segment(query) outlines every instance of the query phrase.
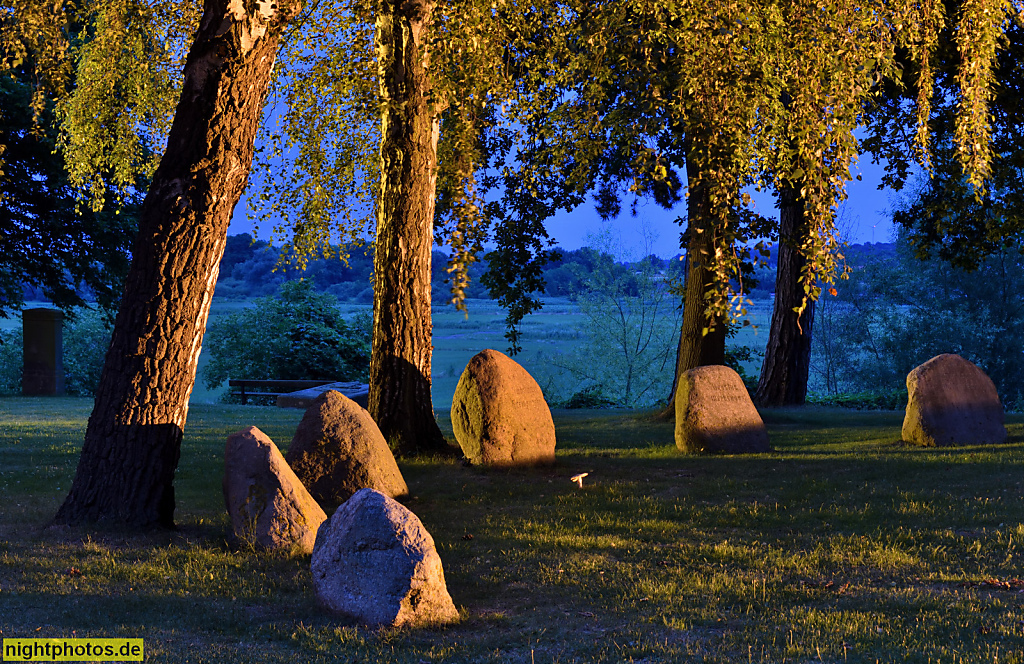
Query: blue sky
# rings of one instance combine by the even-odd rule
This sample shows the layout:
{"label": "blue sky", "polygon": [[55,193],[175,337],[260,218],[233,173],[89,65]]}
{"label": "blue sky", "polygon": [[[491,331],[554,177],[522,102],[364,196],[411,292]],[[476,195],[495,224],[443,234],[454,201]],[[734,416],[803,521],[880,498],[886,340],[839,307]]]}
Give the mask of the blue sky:
{"label": "blue sky", "polygon": [[[562,248],[570,250],[593,244],[594,235],[603,234],[609,236],[627,260],[647,254],[646,248],[660,257],[667,258],[678,254],[680,228],[674,220],[685,211],[683,202],[677,210],[665,210],[652,202],[639,205],[637,218],[628,212],[628,205],[623,205],[623,214],[617,219],[602,223],[591,202],[569,213],[560,213],[548,221],[548,230]],[[840,216],[840,226],[850,243],[891,242],[893,229],[888,212],[895,194],[889,190],[877,190],[883,171],[882,166],[870,163],[870,155],[863,155],[861,162],[854,166],[853,174],[863,176],[861,181],[853,180],[847,185],[848,197]],[[247,210],[244,198],[237,206],[229,234],[252,232],[252,225],[246,214]],[[757,210],[763,215],[778,217],[774,197],[767,193],[759,194],[752,192]],[[269,239],[264,229],[260,239]]]}
{"label": "blue sky", "polygon": [[[679,253],[679,236],[682,229],[675,223],[676,218],[685,213],[685,203],[681,203],[677,210],[665,210],[652,202],[639,206],[637,218],[632,217],[626,209],[618,219],[603,223],[594,211],[593,203],[569,213],[561,213],[547,223],[549,232],[565,249],[574,249],[588,244],[588,234],[598,233],[606,229],[631,254],[644,254],[645,236],[654,237],[653,252],[663,258],[671,257]],[[887,242],[891,240],[893,229],[888,211],[894,194],[890,191],[877,189],[884,171],[882,166],[871,164],[869,155],[865,155],[864,162],[854,166],[853,175],[861,174],[862,181],[854,180],[847,185],[848,198],[840,215],[840,226],[849,243]],[[777,218],[778,214],[774,196],[769,193],[759,194],[751,190],[757,211],[762,215]]]}

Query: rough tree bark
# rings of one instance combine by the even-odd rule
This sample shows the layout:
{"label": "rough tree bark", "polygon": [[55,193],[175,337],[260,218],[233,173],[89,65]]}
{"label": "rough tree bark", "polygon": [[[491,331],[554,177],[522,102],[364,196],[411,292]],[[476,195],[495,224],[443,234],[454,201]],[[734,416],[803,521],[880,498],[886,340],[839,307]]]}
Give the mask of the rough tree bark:
{"label": "rough tree bark", "polygon": [[72,487],[54,520],[59,523],[105,522],[136,527],[173,526],[174,498],[173,481],[205,326],[233,209],[245,186],[252,161],[254,137],[262,116],[262,111],[281,32],[302,7],[297,0],[244,4],[237,0],[209,0],[185,64],[183,88],[165,151],[142,208],[132,262]]}
{"label": "rough tree bark", "polygon": [[383,0],[377,4],[376,40],[382,108],[380,149],[382,168],[374,264],[374,315],[368,410],[393,448],[400,453],[446,452],[449,448],[434,418],[431,396],[432,321],[431,316],[431,258],[440,114],[432,106],[426,35],[434,3],[428,0]]}
{"label": "rough tree bark", "polygon": [[[663,419],[672,419],[675,415],[675,397],[680,375],[686,371],[699,366],[725,364],[726,327],[724,321],[710,319],[707,315],[707,291],[714,286],[714,274],[710,266],[714,256],[714,221],[707,185],[701,183],[697,170],[700,166],[695,159],[686,158],[687,181],[697,184],[690,187],[687,202],[687,265],[683,307],[683,315],[673,382],[666,408],[658,416]],[[704,329],[711,330],[705,335]]]}
{"label": "rough tree bark", "polygon": [[792,310],[801,305],[804,295],[801,274],[807,260],[796,250],[807,229],[803,203],[795,187],[783,186],[780,190],[780,237],[776,281],[775,299],[770,331],[761,373],[754,399],[761,406],[801,405],[805,402],[809,371],[814,313],[814,301],[810,302],[801,316]]}

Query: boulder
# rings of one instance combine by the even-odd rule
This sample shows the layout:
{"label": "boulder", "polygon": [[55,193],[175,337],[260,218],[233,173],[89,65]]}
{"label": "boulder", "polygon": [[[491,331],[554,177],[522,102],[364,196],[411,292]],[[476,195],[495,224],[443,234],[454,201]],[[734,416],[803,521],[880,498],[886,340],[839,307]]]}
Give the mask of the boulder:
{"label": "boulder", "polygon": [[299,549],[303,554],[312,552],[318,528],[328,518],[288,465],[273,441],[256,427],[250,427],[228,436],[225,452],[225,471],[222,489],[235,536],[266,549]]}
{"label": "boulder", "polygon": [[446,587],[441,561],[432,538],[415,514],[383,493],[370,489],[362,489],[340,507],[319,531],[311,562],[312,577],[318,601],[330,611],[360,624],[372,626],[415,626],[456,622],[459,616]]}
{"label": "boulder", "polygon": [[556,439],[552,417],[540,387],[530,374],[516,362],[502,353],[491,349],[486,349],[471,358],[457,385],[451,409],[451,416],[454,433],[465,456],[474,464],[501,466],[518,466],[554,463]]}
{"label": "boulder", "polygon": [[971,445],[1004,443],[1007,438],[1002,405],[993,382],[982,370],[969,361],[955,354],[942,354],[931,359],[912,370],[907,377],[908,401],[902,432],[903,441],[925,446]]}
{"label": "boulder", "polygon": [[366,410],[339,392],[329,391],[318,396],[306,411],[297,429],[286,456],[287,461],[315,499],[323,506],[332,508],[346,501],[357,491],[364,488],[376,489],[391,497],[408,495],[408,488],[393,455],[376,424]]}
{"label": "boulder", "polygon": [[769,452],[770,448],[767,431],[739,375],[727,366],[714,365],[697,367],[686,372],[680,377],[675,400],[676,416],[675,439],[678,449],[690,453],[704,453],[713,452],[734,454]]}

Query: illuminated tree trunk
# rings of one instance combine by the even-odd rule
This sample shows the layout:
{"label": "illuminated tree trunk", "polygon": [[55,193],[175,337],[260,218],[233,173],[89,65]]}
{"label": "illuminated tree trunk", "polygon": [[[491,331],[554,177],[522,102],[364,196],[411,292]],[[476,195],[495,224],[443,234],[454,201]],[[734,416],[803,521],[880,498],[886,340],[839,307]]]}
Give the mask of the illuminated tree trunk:
{"label": "illuminated tree trunk", "polygon": [[431,269],[439,123],[438,111],[431,107],[426,32],[434,5],[428,1],[383,0],[377,4],[376,38],[382,107],[380,152],[382,165],[381,184],[374,263],[374,317],[368,410],[393,448],[400,453],[443,452],[449,448],[434,418],[431,395],[432,320],[431,315]]}
{"label": "illuminated tree trunk", "polygon": [[137,527],[173,526],[174,496],[173,481],[204,331],[232,212],[246,184],[253,154],[254,135],[259,125],[280,32],[301,7],[297,2],[253,5],[246,15],[239,3],[209,0],[185,65],[183,88],[166,149],[143,205],[129,273],[72,487],[54,520],[59,523],[106,522]]}
{"label": "illuminated tree trunk", "polygon": [[686,165],[688,182],[696,184],[690,185],[687,201],[687,265],[683,307],[683,320],[681,328],[673,383],[667,405],[659,416],[668,420],[675,417],[675,395],[681,373],[699,366],[724,364],[726,332],[724,321],[708,318],[707,313],[707,293],[714,285],[714,274],[711,268],[714,255],[714,232],[716,222],[706,184],[702,184],[698,174],[698,160],[690,157],[694,154],[692,150],[688,150]]}
{"label": "illuminated tree trunk", "polygon": [[787,186],[780,189],[780,231],[774,308],[765,356],[754,400],[761,406],[801,405],[805,402],[809,372],[814,312],[814,301],[810,302],[801,316],[792,310],[801,305],[804,295],[801,273],[807,261],[796,249],[807,231],[803,202],[795,188]]}

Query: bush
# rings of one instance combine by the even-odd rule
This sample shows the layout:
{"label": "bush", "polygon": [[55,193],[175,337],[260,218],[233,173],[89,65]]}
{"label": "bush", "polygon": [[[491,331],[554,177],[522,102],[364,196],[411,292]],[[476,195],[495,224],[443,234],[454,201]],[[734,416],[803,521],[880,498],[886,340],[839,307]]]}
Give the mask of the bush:
{"label": "bush", "polygon": [[616,406],[614,401],[604,396],[600,387],[595,385],[584,389],[574,394],[564,403],[563,407],[569,409],[598,409],[611,408]]}
{"label": "bush", "polygon": [[21,330],[20,326],[15,330],[0,330],[0,396],[20,395],[22,390],[21,381],[22,377],[23,347]]}
{"label": "bush", "polygon": [[849,393],[826,395],[810,395],[806,398],[808,403],[816,405],[833,406],[861,410],[905,410],[908,400],[908,393],[906,389],[879,389],[853,393]]}
{"label": "bush", "polygon": [[370,355],[371,320],[369,315],[362,314],[349,323],[340,315],[337,298],[329,294],[316,292],[310,280],[299,280],[282,284],[274,296],[255,300],[254,306],[210,325],[206,338],[211,360],[204,370],[203,379],[208,388],[215,389],[229,377],[250,379],[279,380],[323,379],[328,380],[367,380]]}
{"label": "bush", "polygon": [[816,314],[812,367],[819,390],[830,394],[891,393],[904,389],[907,374],[915,367],[940,353],[955,353],[978,365],[993,380],[1007,410],[1020,409],[1024,403],[1024,387],[1018,378],[1024,373],[1024,303],[1018,294],[1024,289],[1024,260],[1015,249],[1005,249],[982,261],[975,271],[959,269],[940,259],[917,260],[906,237],[900,236],[893,251],[856,266],[849,281],[839,283],[837,296],[823,296]]}
{"label": "bush", "polygon": [[65,392],[70,395],[85,396],[93,396],[98,386],[112,331],[110,324],[101,314],[91,310],[85,310],[74,321],[65,321],[63,331],[63,360],[65,379]]}
{"label": "bush", "polygon": [[[734,370],[738,374],[749,393],[753,395],[757,388],[758,382],[758,376],[752,376],[747,373],[745,365],[763,358],[763,354],[746,345],[739,346],[728,346],[725,351],[725,365]],[[735,336],[736,327],[731,327],[727,333],[727,338]]]}
{"label": "bush", "polygon": [[[606,407],[612,405],[634,408],[645,408],[656,404],[670,390],[681,317],[677,298],[669,291],[659,266],[646,258],[632,263],[617,262],[612,253],[621,253],[607,235],[590,238],[603,250],[582,250],[577,254],[588,260],[588,271],[583,272],[577,263],[566,264],[567,269],[576,270],[581,287],[575,296],[585,321],[582,337],[569,352],[559,353],[547,360],[550,366],[561,369],[568,375],[552,396],[556,402],[586,404],[571,407]],[[555,387],[552,379],[549,389]]]}

